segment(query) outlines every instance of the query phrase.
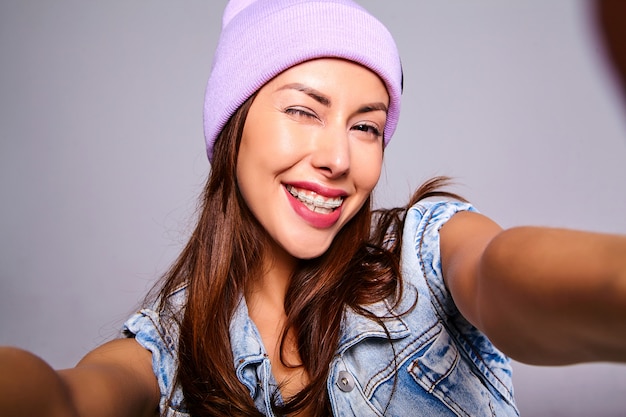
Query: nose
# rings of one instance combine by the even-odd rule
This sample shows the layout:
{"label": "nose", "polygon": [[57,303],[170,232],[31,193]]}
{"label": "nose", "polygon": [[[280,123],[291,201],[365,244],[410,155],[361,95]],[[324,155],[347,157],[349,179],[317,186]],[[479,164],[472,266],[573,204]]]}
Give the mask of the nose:
{"label": "nose", "polygon": [[314,167],[322,171],[328,178],[338,178],[348,173],[350,168],[350,146],[348,134],[343,129],[328,129],[326,132],[319,134],[314,143],[314,148],[312,154],[312,163]]}

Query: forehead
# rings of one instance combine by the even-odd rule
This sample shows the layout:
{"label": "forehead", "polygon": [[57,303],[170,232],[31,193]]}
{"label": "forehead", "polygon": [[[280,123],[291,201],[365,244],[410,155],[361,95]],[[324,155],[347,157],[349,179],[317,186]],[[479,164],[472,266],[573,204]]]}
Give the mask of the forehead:
{"label": "forehead", "polygon": [[385,85],[378,75],[369,69],[354,62],[336,58],[322,58],[304,62],[289,68],[270,80],[260,91],[274,92],[291,83],[305,85],[328,94],[346,92],[359,95],[364,99],[389,103],[389,97]]}

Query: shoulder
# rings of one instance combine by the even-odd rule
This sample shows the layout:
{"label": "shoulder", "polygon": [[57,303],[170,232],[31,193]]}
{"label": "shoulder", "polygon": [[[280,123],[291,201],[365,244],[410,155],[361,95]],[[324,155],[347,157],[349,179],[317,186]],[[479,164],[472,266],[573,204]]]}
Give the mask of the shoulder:
{"label": "shoulder", "polygon": [[477,209],[469,203],[443,200],[445,201],[422,201],[409,208],[406,214],[402,238],[402,257],[404,261],[418,260],[420,269],[425,268],[424,262],[428,263],[430,269],[435,268],[434,274],[441,277],[441,229],[458,213],[478,213]]}
{"label": "shoulder", "polygon": [[[451,201],[428,201],[419,203],[408,210],[403,233],[402,257],[404,270],[414,274],[416,269],[426,279],[430,290],[441,302],[442,309],[449,315],[457,315],[459,306],[465,314],[469,311],[464,307],[473,299],[471,291],[478,262],[486,246],[501,230],[500,226],[482,214],[470,203]],[[468,318],[473,318],[471,313]]]}
{"label": "shoulder", "polygon": [[445,200],[431,201],[426,201],[420,201],[408,209],[406,216],[404,234],[413,230],[417,232],[422,232],[427,229],[432,233],[437,233],[442,226],[456,214],[460,212],[479,212],[471,203]]}
{"label": "shoulder", "polygon": [[407,285],[417,288],[418,292],[433,298],[440,314],[447,316],[457,316],[458,311],[444,280],[441,252],[441,229],[458,213],[476,213],[474,206],[468,203],[447,200],[433,201],[428,200],[419,202],[407,210],[402,234],[401,263],[403,282]]}
{"label": "shoulder", "polygon": [[152,351],[154,346],[164,353],[174,354],[177,345],[178,333],[178,323],[184,309],[187,296],[187,290],[186,286],[182,286],[170,294],[163,304],[159,299],[155,301],[150,305],[143,307],[130,317],[124,324],[123,331],[127,337],[134,337],[144,347]]}
{"label": "shoulder", "polygon": [[134,339],[142,347],[151,353],[152,359],[152,370],[157,379],[161,395],[161,410],[167,410],[168,415],[178,415],[181,411],[183,397],[180,388],[175,383],[178,366],[178,355],[179,323],[187,298],[187,286],[182,286],[171,293],[163,303],[159,303],[159,299],[151,305],[144,307],[131,316],[124,324],[123,330],[126,336]]}

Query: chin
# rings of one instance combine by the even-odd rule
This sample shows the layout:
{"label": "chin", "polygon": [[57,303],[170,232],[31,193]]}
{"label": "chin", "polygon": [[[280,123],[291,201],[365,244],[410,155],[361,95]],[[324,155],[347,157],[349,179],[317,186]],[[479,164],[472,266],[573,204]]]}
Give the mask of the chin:
{"label": "chin", "polygon": [[326,252],[327,248],[323,250],[313,251],[309,249],[307,249],[300,251],[292,252],[292,256],[293,256],[298,259],[304,260],[308,260],[316,258],[321,256]]}
{"label": "chin", "polygon": [[291,248],[285,248],[290,255],[298,259],[307,260],[316,258],[322,256],[329,248],[330,244],[307,245],[300,243],[302,244],[292,246]]}

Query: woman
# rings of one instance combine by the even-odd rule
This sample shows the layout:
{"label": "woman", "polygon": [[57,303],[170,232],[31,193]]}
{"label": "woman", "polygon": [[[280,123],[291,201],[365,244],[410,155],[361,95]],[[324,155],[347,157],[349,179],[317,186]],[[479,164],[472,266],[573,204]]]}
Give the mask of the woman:
{"label": "woman", "polygon": [[380,173],[384,149],[393,134],[399,115],[402,72],[395,44],[382,24],[350,1],[231,1],[224,13],[224,25],[205,99],[205,131],[212,170],[205,189],[199,223],[183,253],[165,276],[154,300],[125,323],[127,338],[111,341],[88,354],[74,369],[55,372],[29,353],[7,348],[2,352],[3,412],[18,404],[18,415],[87,415],[91,416],[218,415],[516,415],[507,355],[532,363],[554,364],[596,360],[626,360],[624,334],[626,239],[622,237],[538,228],[503,230],[464,201],[438,190],[446,181],[435,178],[417,191],[407,209],[370,213],[370,195]]}

